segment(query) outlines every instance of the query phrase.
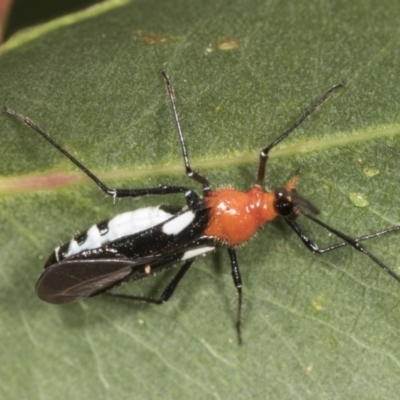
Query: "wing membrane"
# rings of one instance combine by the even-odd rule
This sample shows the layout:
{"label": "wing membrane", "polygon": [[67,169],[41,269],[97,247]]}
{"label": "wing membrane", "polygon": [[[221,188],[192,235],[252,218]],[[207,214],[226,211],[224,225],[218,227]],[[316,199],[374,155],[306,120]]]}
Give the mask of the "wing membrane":
{"label": "wing membrane", "polygon": [[155,259],[152,257],[135,260],[121,259],[84,260],[80,259],[73,260],[69,259],[64,260],[45,269],[38,280],[35,289],[39,298],[47,302],[55,304],[66,304],[96,295],[120,284],[138,267],[147,265]]}

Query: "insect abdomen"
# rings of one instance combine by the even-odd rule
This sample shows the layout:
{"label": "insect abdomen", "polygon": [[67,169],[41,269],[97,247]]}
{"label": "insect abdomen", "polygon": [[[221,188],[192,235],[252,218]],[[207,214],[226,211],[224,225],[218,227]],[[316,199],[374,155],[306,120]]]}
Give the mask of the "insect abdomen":
{"label": "insect abdomen", "polygon": [[69,242],[55,249],[54,254],[49,259],[44,268],[50,265],[80,253],[86,250],[92,250],[101,247],[110,242],[144,231],[165,221],[174,216],[172,214],[163,210],[161,205],[156,207],[148,207],[119,214],[111,219],[103,221],[91,227],[86,231],[78,235]]}

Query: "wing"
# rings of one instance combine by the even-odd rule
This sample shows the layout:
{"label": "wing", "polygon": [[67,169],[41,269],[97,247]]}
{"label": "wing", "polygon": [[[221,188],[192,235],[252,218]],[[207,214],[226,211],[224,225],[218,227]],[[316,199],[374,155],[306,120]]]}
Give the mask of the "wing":
{"label": "wing", "polygon": [[142,279],[156,274],[172,267],[180,262],[214,250],[216,245],[212,238],[205,236],[191,243],[187,243],[183,248],[169,248],[163,255],[155,254],[132,259],[115,257],[97,258],[75,258],[65,259],[44,269],[37,282],[35,288],[36,293],[41,300],[54,304],[65,304],[73,302],[102,293],[125,282]]}
{"label": "wing", "polygon": [[37,281],[35,288],[36,293],[41,300],[54,304],[66,304],[99,294],[123,282],[136,269],[144,269],[150,262],[154,262],[153,256],[148,258],[134,260],[114,258],[116,259],[94,259],[90,260],[78,259],[66,259],[58,263],[52,265],[45,269]]}
{"label": "wing", "polygon": [[183,261],[204,253],[214,250],[217,245],[214,238],[202,234],[208,221],[208,211],[204,209],[194,210],[190,209],[182,212],[162,223],[140,232],[106,243],[101,247],[85,250],[70,257],[58,259],[55,251],[46,263],[44,270],[37,281],[35,290],[38,297],[44,301],[55,304],[66,304],[102,293],[125,282],[141,279],[163,271]]}
{"label": "wing", "polygon": [[[80,258],[85,259],[114,258],[115,254],[122,258],[133,259],[145,257],[157,254],[162,256],[177,248],[182,247],[194,242],[203,235],[209,220],[209,213],[205,203],[201,202],[196,207],[183,210],[160,223],[152,225],[156,217],[151,213],[157,214],[154,210],[159,211],[160,207],[152,207],[118,215],[112,219],[93,226],[88,230],[55,250],[50,256],[45,264],[45,269],[64,260]],[[135,230],[139,230],[133,234],[128,233]],[[141,218],[136,216],[145,215]],[[152,220],[151,224],[147,219]]]}

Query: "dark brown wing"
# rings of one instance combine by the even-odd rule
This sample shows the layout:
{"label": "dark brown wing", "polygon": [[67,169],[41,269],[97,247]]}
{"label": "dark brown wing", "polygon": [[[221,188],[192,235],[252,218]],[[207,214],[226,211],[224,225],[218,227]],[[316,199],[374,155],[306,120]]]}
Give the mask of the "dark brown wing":
{"label": "dark brown wing", "polygon": [[97,260],[67,259],[46,268],[40,276],[36,284],[35,289],[36,293],[41,300],[55,304],[65,304],[80,300],[104,292],[121,283],[136,269],[144,268],[149,262],[154,261],[153,256],[148,258],[134,260],[124,259],[107,259]]}

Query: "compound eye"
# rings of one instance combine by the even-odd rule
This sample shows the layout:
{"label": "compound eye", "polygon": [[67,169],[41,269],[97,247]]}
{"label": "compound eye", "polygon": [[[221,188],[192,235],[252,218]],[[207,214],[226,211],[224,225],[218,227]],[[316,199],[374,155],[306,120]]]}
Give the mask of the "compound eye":
{"label": "compound eye", "polygon": [[291,215],[294,211],[294,207],[295,207],[289,194],[287,191],[282,189],[283,190],[279,190],[275,191],[275,209],[278,214],[285,217]]}

